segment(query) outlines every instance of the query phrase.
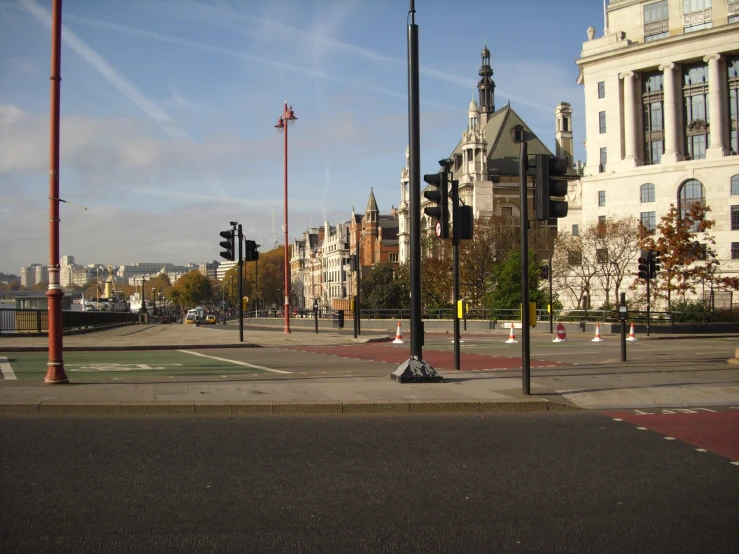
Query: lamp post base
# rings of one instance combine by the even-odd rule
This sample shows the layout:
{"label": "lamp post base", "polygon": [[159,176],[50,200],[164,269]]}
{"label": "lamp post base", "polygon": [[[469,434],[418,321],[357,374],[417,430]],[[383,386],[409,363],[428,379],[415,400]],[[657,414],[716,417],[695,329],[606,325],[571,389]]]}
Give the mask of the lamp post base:
{"label": "lamp post base", "polygon": [[419,383],[442,382],[443,378],[433,367],[426,362],[422,360],[414,358],[410,358],[404,362],[391,374],[391,378],[401,383]]}

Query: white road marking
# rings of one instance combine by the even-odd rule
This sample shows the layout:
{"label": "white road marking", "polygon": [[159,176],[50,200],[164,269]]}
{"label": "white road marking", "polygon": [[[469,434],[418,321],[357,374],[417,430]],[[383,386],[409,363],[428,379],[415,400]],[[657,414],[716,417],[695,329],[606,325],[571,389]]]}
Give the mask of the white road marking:
{"label": "white road marking", "polygon": [[739,466],[739,462],[735,461],[731,461],[733,462],[729,462],[733,465]]}
{"label": "white road marking", "polygon": [[638,430],[647,430],[647,428],[645,427],[637,427]]}
{"label": "white road marking", "polygon": [[701,448],[697,448],[696,451],[699,452],[706,452],[707,450]]}
{"label": "white road marking", "polygon": [[622,419],[618,418],[613,418],[613,420],[619,422],[623,421]]}
{"label": "white road marking", "polygon": [[0,370],[2,373],[4,380],[18,380],[9,362],[7,357],[0,357]]}
{"label": "white road marking", "polygon": [[665,438],[664,436],[665,440],[676,440],[675,438],[671,437],[669,437],[665,436]]}
{"label": "white road marking", "polygon": [[211,356],[196,352],[185,350],[177,350],[180,352],[211,359],[215,360],[222,361],[234,364],[257,369],[270,372],[285,374],[292,373],[288,371],[274,369],[256,365],[234,360],[219,357]]}

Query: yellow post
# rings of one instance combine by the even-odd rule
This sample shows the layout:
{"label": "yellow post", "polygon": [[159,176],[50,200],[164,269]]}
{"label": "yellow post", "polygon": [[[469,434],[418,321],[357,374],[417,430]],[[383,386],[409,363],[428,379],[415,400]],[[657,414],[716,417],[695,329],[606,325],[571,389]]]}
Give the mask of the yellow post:
{"label": "yellow post", "polygon": [[457,303],[457,314],[460,319],[464,318],[463,307],[463,300],[458,300]]}
{"label": "yellow post", "polygon": [[[535,327],[537,322],[536,313],[536,302],[529,302],[529,319],[530,327]],[[521,312],[520,317],[521,315],[521,321],[523,320],[522,313],[522,303],[520,306]]]}
{"label": "yellow post", "polygon": [[242,306],[244,311],[248,310],[247,309],[248,302],[249,298],[246,296],[242,298]]}

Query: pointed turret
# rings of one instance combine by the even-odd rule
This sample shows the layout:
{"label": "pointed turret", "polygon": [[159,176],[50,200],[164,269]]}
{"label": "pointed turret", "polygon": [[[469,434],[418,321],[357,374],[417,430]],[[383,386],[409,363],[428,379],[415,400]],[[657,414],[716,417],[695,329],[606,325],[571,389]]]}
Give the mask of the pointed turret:
{"label": "pointed turret", "polygon": [[490,52],[485,44],[481,54],[481,67],[478,73],[481,78],[477,86],[479,93],[479,104],[482,126],[486,125],[490,115],[495,112],[494,99],[494,92],[495,86],[494,82],[491,78],[493,71],[490,65]]}

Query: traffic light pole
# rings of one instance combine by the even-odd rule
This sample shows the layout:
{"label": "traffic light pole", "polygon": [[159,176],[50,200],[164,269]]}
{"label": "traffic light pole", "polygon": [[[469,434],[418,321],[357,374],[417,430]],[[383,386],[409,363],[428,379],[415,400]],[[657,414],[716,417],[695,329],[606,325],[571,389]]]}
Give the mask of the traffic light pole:
{"label": "traffic light pole", "polygon": [[458,181],[453,179],[453,175],[451,175],[452,197],[452,213],[453,231],[452,235],[453,257],[453,289],[454,323],[454,364],[455,370],[460,370],[460,347],[461,339],[460,335],[459,302],[459,251],[461,228],[459,204],[459,200],[458,196],[459,190]]}
{"label": "traffic light pole", "polygon": [[243,254],[242,245],[243,241],[242,228],[242,224],[238,224],[238,263],[239,277],[238,279],[239,295],[238,301],[239,305],[239,334],[240,342],[244,342],[243,335]]}
{"label": "traffic light pole", "polygon": [[650,280],[652,279],[647,279],[646,282],[647,307],[647,315],[646,334],[648,338],[650,335],[650,309],[651,305],[650,290]]}
{"label": "traffic light pole", "polygon": [[549,262],[549,268],[548,272],[549,282],[549,320],[550,334],[554,334],[553,327],[553,273],[552,260],[552,256],[550,253]]}
{"label": "traffic light pole", "polygon": [[522,330],[522,393],[530,396],[530,379],[529,310],[528,269],[528,206],[527,183],[527,143],[521,136],[520,147],[519,167],[520,193],[520,200],[521,254],[521,290],[522,304],[521,308]]}

